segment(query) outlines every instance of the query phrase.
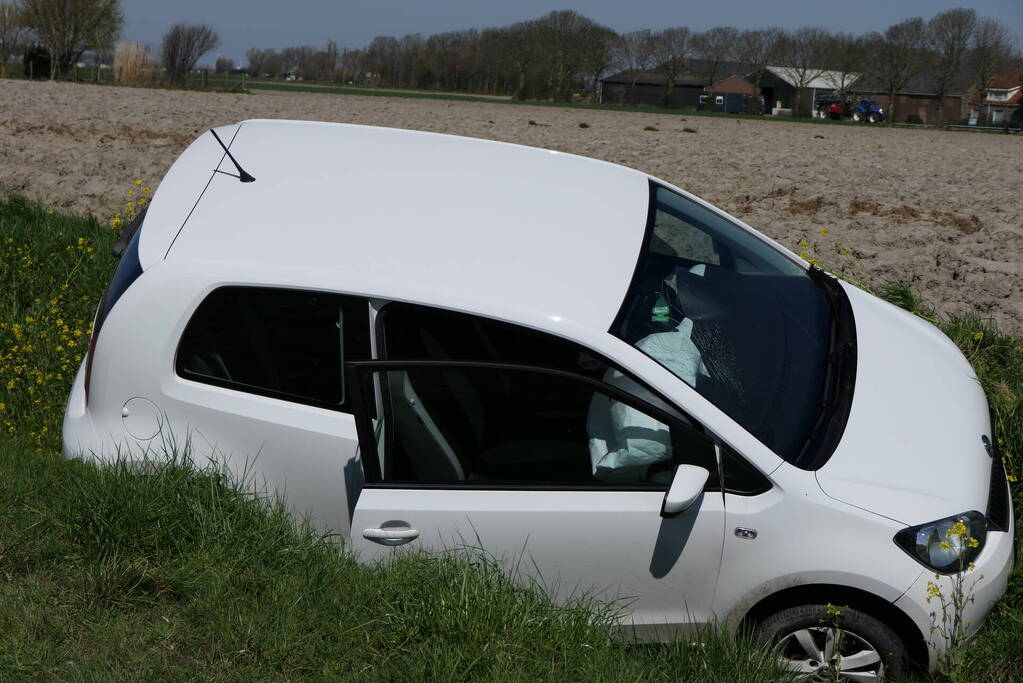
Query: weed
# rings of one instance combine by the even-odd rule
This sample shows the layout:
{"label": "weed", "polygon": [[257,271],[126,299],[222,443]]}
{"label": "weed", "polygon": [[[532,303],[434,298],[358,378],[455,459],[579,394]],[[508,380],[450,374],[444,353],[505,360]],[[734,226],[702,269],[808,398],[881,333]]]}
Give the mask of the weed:
{"label": "weed", "polygon": [[881,211],[880,205],[875,202],[857,199],[854,199],[850,201],[848,208],[848,216],[854,216],[860,213],[869,213],[877,216]]}
{"label": "weed", "polygon": [[583,122],[578,123],[578,127],[583,129],[590,128],[590,124]]}
{"label": "weed", "polygon": [[794,199],[790,200],[788,208],[789,213],[796,215],[801,215],[814,216],[831,203],[821,197],[818,197],[803,201]]}
{"label": "weed", "polygon": [[894,281],[888,281],[883,284],[877,293],[883,299],[905,310],[931,321],[936,319],[935,311],[918,295],[914,289],[904,282]]}
{"label": "weed", "polygon": [[695,129],[688,127],[683,128],[683,133],[696,133],[699,132]]}
{"label": "weed", "polygon": [[652,131],[656,132],[660,130],[657,127],[649,125],[648,125],[643,128],[644,131]]}

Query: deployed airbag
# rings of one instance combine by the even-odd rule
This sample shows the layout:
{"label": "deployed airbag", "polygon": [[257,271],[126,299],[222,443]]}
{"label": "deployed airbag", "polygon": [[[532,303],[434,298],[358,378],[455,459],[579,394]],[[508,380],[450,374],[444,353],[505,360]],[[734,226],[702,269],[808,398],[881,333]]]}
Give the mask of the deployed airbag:
{"label": "deployed airbag", "polygon": [[[591,401],[587,422],[590,453],[594,477],[599,480],[616,483],[637,483],[670,478],[670,472],[652,480],[647,473],[652,465],[672,459],[670,432],[667,425],[621,402],[600,394]],[[650,334],[635,345],[693,387],[698,374],[707,374],[699,351],[691,339],[693,322],[685,318],[673,331]],[[612,368],[604,378],[605,382],[650,402],[659,402],[634,381]]]}

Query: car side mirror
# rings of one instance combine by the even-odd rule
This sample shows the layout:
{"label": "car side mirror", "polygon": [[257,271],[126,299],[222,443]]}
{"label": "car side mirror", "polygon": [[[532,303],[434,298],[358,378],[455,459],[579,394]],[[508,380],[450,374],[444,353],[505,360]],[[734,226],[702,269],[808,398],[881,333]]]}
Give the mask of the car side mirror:
{"label": "car side mirror", "polygon": [[677,466],[671,483],[663,499],[661,511],[661,517],[666,518],[676,517],[690,508],[701,494],[710,474],[707,469],[698,466],[682,464]]}

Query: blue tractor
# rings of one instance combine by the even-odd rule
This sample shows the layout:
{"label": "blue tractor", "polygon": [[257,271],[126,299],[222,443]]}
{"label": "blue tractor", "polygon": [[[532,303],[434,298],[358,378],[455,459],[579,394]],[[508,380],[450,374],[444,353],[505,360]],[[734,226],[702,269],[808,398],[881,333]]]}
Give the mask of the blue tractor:
{"label": "blue tractor", "polygon": [[885,113],[883,108],[874,100],[866,99],[861,99],[857,102],[850,104],[849,109],[849,117],[854,121],[866,121],[872,123],[878,123],[883,121]]}
{"label": "blue tractor", "polygon": [[866,99],[853,100],[832,96],[817,97],[815,109],[815,117],[836,120],[850,119],[854,121],[864,121],[872,123],[878,123],[884,120],[885,112],[876,100]]}

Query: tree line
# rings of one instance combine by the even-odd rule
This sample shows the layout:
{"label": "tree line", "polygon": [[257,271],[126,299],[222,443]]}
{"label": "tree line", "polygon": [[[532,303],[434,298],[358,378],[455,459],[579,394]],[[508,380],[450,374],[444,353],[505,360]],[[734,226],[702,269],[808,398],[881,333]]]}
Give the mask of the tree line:
{"label": "tree line", "polygon": [[430,89],[513,96],[520,99],[564,101],[595,94],[600,78],[617,71],[628,71],[635,75],[643,71],[655,71],[665,78],[665,104],[670,106],[674,84],[683,75],[695,75],[708,85],[721,78],[726,64],[733,61],[750,67],[753,82],[767,65],[788,67],[798,91],[827,71],[841,96],[859,75],[866,75],[874,87],[893,96],[913,83],[922,83],[942,102],[951,94],[972,87],[981,91],[995,74],[1023,70],[1017,39],[1002,20],[978,16],[973,9],[960,8],[943,11],[930,18],[912,17],[881,30],[860,35],[810,26],[789,30],[778,28],[744,30],[723,26],[697,32],[683,26],[619,33],[572,10],[554,11],[541,17],[502,27],[443,32],[430,35],[378,36],[362,48],[339,50],[335,42],[322,49],[306,46],[277,50],[253,48],[247,54],[249,73],[256,76],[301,78],[414,89]]}

